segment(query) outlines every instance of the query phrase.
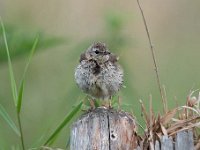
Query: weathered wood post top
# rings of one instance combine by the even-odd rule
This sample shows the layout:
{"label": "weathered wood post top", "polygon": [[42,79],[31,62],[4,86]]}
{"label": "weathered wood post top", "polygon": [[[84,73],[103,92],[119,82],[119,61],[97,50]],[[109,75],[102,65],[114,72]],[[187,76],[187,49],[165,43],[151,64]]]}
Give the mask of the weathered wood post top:
{"label": "weathered wood post top", "polygon": [[110,109],[105,107],[99,107],[82,115],[72,126],[71,132],[70,145],[70,149],[73,150],[132,150],[136,148],[137,147],[136,126],[135,120],[134,117],[126,112],[122,111],[118,111],[114,109]]}

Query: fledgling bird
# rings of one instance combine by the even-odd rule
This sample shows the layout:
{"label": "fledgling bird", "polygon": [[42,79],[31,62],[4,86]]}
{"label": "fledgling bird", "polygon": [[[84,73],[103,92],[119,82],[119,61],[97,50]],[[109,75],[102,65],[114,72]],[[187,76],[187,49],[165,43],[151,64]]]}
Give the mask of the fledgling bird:
{"label": "fledgling bird", "polygon": [[77,84],[81,90],[89,95],[94,99],[96,99],[109,100],[115,93],[119,91],[123,84],[123,71],[119,64],[118,63],[118,57],[109,51],[105,44],[100,42],[99,42],[92,44],[85,52],[81,54],[79,62],[81,62],[80,63],[75,70],[75,80]]}

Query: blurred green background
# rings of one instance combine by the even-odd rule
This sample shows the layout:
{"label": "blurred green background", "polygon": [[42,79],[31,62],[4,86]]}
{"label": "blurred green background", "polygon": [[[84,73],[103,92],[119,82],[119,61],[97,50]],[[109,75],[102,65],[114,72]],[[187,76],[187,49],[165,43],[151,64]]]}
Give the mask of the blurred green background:
{"label": "blurred green background", "polygon": [[[108,1],[104,0],[99,1],[95,0],[82,1],[76,0],[28,0],[0,0],[0,14],[5,24],[10,52],[16,78],[17,84],[19,84],[28,55],[34,41],[36,34],[40,33],[40,40],[26,76],[26,81],[21,116],[26,148],[34,147],[38,140],[44,141],[46,137],[50,134],[64,117],[85,95],[79,90],[74,81],[74,69],[78,63],[79,55],[92,43],[96,41],[101,41],[106,43],[112,52],[120,56],[120,63],[124,69],[125,77],[125,87],[119,94],[122,98],[123,104],[128,105],[122,107],[128,111],[132,111],[141,123],[140,98],[148,107],[149,95],[151,94],[153,98],[153,106],[156,113],[161,109],[161,102],[154,71],[153,63],[145,30],[139,10],[136,1],[132,0],[128,1],[112,0]],[[175,106],[175,97],[180,105],[184,104],[188,93],[191,88],[198,89],[200,85],[199,79],[200,75],[199,63],[200,53],[200,21],[199,17],[200,11],[200,1],[177,0],[161,1],[157,0],[145,1],[140,0],[146,17],[156,53],[160,74],[161,82],[166,88],[168,103],[170,107]],[[0,31],[0,104],[3,105],[14,121],[16,122],[15,108],[13,103],[7,62],[7,58],[1,30]],[[19,139],[5,121],[0,116],[0,149],[11,149],[12,147],[20,147]],[[69,137],[70,123],[61,133],[53,145],[53,147],[59,147],[64,149]]]}

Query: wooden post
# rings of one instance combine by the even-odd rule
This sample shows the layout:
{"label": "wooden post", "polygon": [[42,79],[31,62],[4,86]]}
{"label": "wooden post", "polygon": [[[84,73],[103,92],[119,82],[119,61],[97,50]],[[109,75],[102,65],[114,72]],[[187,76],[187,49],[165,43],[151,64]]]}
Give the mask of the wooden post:
{"label": "wooden post", "polygon": [[175,149],[178,150],[192,150],[196,149],[194,147],[193,132],[190,130],[188,131],[186,131],[178,132],[175,140],[176,141],[175,145]]}
{"label": "wooden post", "polygon": [[71,150],[132,150],[136,148],[137,146],[136,130],[136,126],[135,119],[129,114],[123,111],[118,111],[113,109],[109,109],[104,107],[99,107],[92,111],[88,112],[80,117],[73,125],[71,130],[70,147]]}
{"label": "wooden post", "polygon": [[161,142],[161,150],[173,150],[173,142],[172,137],[167,137],[169,136],[165,135],[163,137],[162,135]]}

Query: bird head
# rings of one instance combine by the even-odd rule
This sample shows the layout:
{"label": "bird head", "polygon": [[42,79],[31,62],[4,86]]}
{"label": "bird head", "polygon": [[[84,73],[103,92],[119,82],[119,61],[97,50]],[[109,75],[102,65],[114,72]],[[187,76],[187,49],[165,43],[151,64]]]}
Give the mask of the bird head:
{"label": "bird head", "polygon": [[86,57],[90,58],[88,59],[92,59],[94,60],[99,64],[101,64],[109,60],[110,54],[111,54],[107,48],[105,44],[105,43],[98,42],[93,44],[88,48],[88,50],[86,52]]}

